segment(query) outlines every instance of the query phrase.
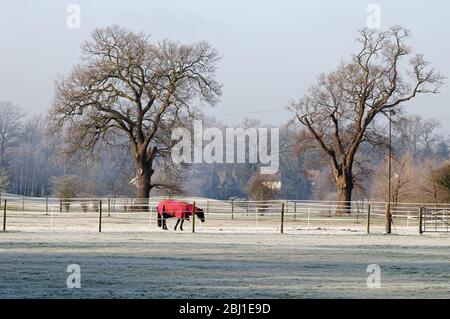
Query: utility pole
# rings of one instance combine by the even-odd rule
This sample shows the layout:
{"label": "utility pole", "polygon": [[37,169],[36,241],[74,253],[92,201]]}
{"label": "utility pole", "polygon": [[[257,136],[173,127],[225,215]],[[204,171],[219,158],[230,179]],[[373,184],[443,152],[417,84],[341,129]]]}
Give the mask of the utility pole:
{"label": "utility pole", "polygon": [[388,200],[386,212],[386,220],[385,231],[387,234],[391,234],[392,218],[391,210],[392,192],[392,181],[391,183],[392,175],[392,115],[396,113],[392,110],[389,110],[389,117],[388,115],[389,123],[389,148],[388,171]]}

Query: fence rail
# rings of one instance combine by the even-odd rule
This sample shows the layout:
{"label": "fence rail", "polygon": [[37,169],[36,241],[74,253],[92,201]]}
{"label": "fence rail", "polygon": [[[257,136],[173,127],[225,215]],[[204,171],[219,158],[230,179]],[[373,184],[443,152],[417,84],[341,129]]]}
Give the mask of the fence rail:
{"label": "fence rail", "polygon": [[446,208],[424,208],[422,211],[423,216],[422,217],[422,225],[421,232],[435,232],[437,233],[450,232],[450,226],[449,228],[450,220],[450,209]]}
{"label": "fence rail", "polygon": [[[176,198],[190,203],[195,201],[197,207],[202,208],[205,214],[206,223],[196,222],[195,231],[201,232],[214,231],[231,231],[235,232],[262,231],[285,233],[328,231],[371,233],[382,233],[385,226],[387,203],[372,201],[357,201],[343,204],[335,201],[275,200],[267,201],[219,200],[189,197]],[[91,231],[142,231],[157,230],[156,206],[163,197],[153,197],[144,203],[140,200],[129,198],[37,198],[3,197],[1,201],[3,216],[3,230],[25,231],[60,230]],[[414,233],[434,230],[442,232],[448,232],[450,204],[408,203],[391,203],[392,228],[394,233]]]}

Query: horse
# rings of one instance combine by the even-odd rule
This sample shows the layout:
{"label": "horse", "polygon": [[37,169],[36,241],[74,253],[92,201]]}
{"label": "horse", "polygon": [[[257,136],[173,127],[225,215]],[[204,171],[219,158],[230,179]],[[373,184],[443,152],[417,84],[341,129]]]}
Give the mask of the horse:
{"label": "horse", "polygon": [[204,211],[198,207],[194,207],[194,205],[186,202],[173,200],[164,200],[159,202],[157,206],[158,218],[158,227],[162,227],[162,229],[167,230],[166,219],[176,217],[177,221],[174,230],[176,231],[179,224],[180,224],[180,230],[183,230],[183,224],[185,220],[189,220],[189,216],[193,215],[194,211],[195,211],[196,216],[200,219],[201,223],[205,221]]}

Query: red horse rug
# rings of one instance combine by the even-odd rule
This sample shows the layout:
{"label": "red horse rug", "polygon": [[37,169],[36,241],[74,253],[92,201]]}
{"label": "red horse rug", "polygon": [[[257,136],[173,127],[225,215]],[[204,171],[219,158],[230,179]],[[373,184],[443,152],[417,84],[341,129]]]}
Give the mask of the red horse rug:
{"label": "red horse rug", "polygon": [[177,221],[174,230],[176,230],[179,223],[181,222],[180,226],[180,230],[183,230],[183,224],[185,220],[189,220],[189,216],[191,216],[195,213],[198,218],[203,222],[205,221],[204,213],[202,209],[194,206],[194,205],[186,202],[174,200],[164,200],[159,202],[157,206],[158,218],[158,227],[161,227],[165,230],[167,230],[166,219],[171,218],[177,218]]}

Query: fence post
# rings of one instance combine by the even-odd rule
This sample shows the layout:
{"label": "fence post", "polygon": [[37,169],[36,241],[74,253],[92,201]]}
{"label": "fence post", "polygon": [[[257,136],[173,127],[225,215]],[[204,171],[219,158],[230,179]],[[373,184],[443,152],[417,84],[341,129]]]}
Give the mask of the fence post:
{"label": "fence post", "polygon": [[111,209],[111,200],[108,196],[108,217],[110,217]]}
{"label": "fence post", "polygon": [[367,224],[366,233],[369,234],[370,234],[370,221],[371,209],[371,205],[369,202],[368,206],[367,215]]}
{"label": "fence post", "polygon": [[193,203],[192,221],[192,233],[195,233],[195,217],[196,211],[195,200]]}
{"label": "fence post", "polygon": [[284,231],[284,201],[281,205],[281,220],[280,231],[282,235]]}
{"label": "fence post", "polygon": [[419,234],[422,235],[423,233],[423,207],[419,207]]}
{"label": "fence post", "polygon": [[234,200],[235,202],[234,198],[232,201],[231,212],[231,218],[233,221],[234,217]]}
{"label": "fence post", "polygon": [[102,232],[102,202],[100,199],[99,206],[99,232]]}
{"label": "fence post", "polygon": [[391,207],[390,203],[388,203],[386,204],[385,219],[385,230],[386,234],[391,234]]}
{"label": "fence post", "polygon": [[6,220],[7,204],[7,199],[4,200],[3,215],[3,231],[6,231]]}
{"label": "fence post", "polygon": [[293,219],[295,222],[296,218],[297,206],[297,202],[294,202],[294,214]]}
{"label": "fence post", "polygon": [[46,215],[48,215],[48,197],[46,197]]}
{"label": "fence post", "polygon": [[25,211],[25,199],[26,198],[22,197],[22,211]]}
{"label": "fence post", "polygon": [[356,206],[356,223],[359,223],[359,204],[357,200],[355,204]]}

